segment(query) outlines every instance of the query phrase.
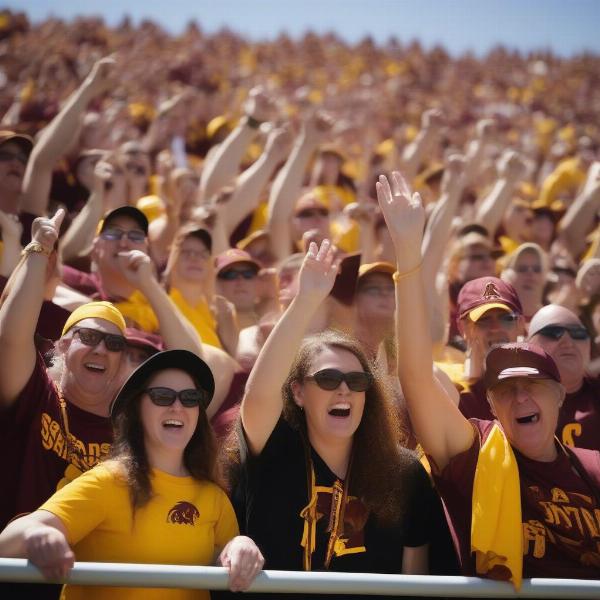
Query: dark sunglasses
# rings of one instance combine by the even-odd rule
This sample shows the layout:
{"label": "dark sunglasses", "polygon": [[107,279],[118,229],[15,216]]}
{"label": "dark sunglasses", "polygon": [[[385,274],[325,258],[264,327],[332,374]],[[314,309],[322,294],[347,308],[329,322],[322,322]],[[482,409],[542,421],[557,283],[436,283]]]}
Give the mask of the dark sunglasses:
{"label": "dark sunglasses", "polygon": [[584,327],[575,325],[571,326],[553,325],[549,325],[539,330],[537,334],[553,340],[560,340],[567,331],[572,340],[586,340],[590,337],[588,332]]}
{"label": "dark sunglasses", "polygon": [[246,270],[232,270],[226,271],[219,273],[218,278],[222,280],[229,281],[238,280],[236,279],[242,278],[246,280],[250,280],[257,276],[256,270],[248,269]]}
{"label": "dark sunglasses", "polygon": [[311,376],[306,376],[305,379],[310,380],[314,380],[317,385],[322,389],[328,391],[332,391],[336,389],[345,381],[349,389],[356,392],[364,392],[371,387],[373,381],[372,374],[365,372],[350,372],[344,373],[336,369],[325,369],[315,373]]}
{"label": "dark sunglasses", "polygon": [[145,391],[151,399],[152,403],[158,406],[165,407],[173,405],[178,397],[183,407],[190,408],[198,406],[207,407],[210,401],[210,397],[206,391],[202,389],[186,389],[178,391],[165,387],[147,388]]}
{"label": "dark sunglasses", "polygon": [[103,339],[107,350],[113,352],[120,352],[124,350],[126,345],[126,338],[117,334],[111,334],[89,328],[77,328],[72,330],[74,334],[78,334],[82,343],[87,346],[94,347],[100,344]]}
{"label": "dark sunglasses", "polygon": [[140,243],[144,242],[146,238],[146,234],[141,230],[135,230],[125,231],[118,229],[107,229],[101,232],[100,237],[105,240],[112,241],[119,241],[125,236],[132,242],[136,243]]}
{"label": "dark sunglasses", "polygon": [[13,160],[20,162],[24,166],[27,164],[28,158],[25,154],[19,153],[15,154],[7,151],[0,150],[0,162],[9,162]]}
{"label": "dark sunglasses", "polygon": [[306,209],[299,211],[296,215],[297,218],[308,218],[321,217],[325,217],[329,216],[329,211],[324,208],[316,208],[314,209]]}
{"label": "dark sunglasses", "polygon": [[539,265],[522,265],[515,267],[515,271],[520,274],[525,274],[523,273],[531,272],[536,274],[540,274],[542,271],[542,267]]}

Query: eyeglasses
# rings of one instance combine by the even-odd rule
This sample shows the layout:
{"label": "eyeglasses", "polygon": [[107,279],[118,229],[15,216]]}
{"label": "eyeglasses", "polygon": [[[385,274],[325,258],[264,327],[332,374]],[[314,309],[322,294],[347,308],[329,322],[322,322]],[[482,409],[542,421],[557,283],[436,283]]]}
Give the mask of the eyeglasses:
{"label": "eyeglasses", "polygon": [[510,313],[505,313],[495,316],[488,315],[480,317],[475,323],[477,326],[485,329],[490,327],[497,320],[501,327],[505,328],[509,328],[513,326],[518,320],[518,316],[514,314]]}
{"label": "eyeglasses", "polygon": [[118,229],[107,229],[102,231],[100,235],[101,238],[108,241],[120,241],[123,237],[127,237],[129,241],[136,243],[143,243],[146,239],[146,234],[141,230],[134,229],[134,230],[125,231]]}
{"label": "eyeglasses", "polygon": [[470,255],[465,255],[464,258],[468,260],[479,262],[484,262],[490,260],[492,258],[490,254],[472,254]]}
{"label": "eyeglasses", "polygon": [[305,379],[310,380],[314,380],[317,385],[322,389],[328,391],[332,391],[336,389],[345,381],[349,389],[356,392],[363,392],[369,389],[372,385],[373,379],[370,373],[358,371],[344,373],[336,369],[325,369],[315,373],[311,376],[306,376]]}
{"label": "eyeglasses", "polygon": [[555,325],[548,325],[538,331],[535,335],[541,335],[549,339],[556,340],[560,340],[567,331],[572,340],[586,340],[590,337],[588,332],[584,327],[575,325],[571,326]]}
{"label": "eyeglasses", "polygon": [[534,274],[539,274],[543,271],[540,265],[521,265],[514,268],[515,272],[522,274],[529,272],[536,273]]}
{"label": "eyeglasses", "polygon": [[153,404],[157,406],[165,407],[173,405],[178,397],[183,407],[192,408],[200,405],[204,407],[208,406],[210,399],[209,395],[204,389],[186,389],[178,391],[165,387],[153,387],[145,390]]}
{"label": "eyeglasses", "polygon": [[6,151],[0,150],[0,162],[9,162],[13,160],[20,162],[24,166],[27,164],[28,158],[25,154],[21,153],[14,153]]}
{"label": "eyeglasses", "polygon": [[387,286],[383,287],[375,286],[367,286],[360,288],[359,292],[371,296],[376,296],[389,297],[395,295],[395,290],[394,286]]}
{"label": "eyeglasses", "polygon": [[227,281],[231,281],[236,280],[242,278],[246,280],[250,280],[256,277],[257,274],[255,270],[249,269],[243,270],[239,270],[231,269],[233,270],[224,271],[218,274],[218,279]]}
{"label": "eyeglasses", "polygon": [[305,209],[298,212],[295,216],[298,218],[305,219],[309,218],[320,217],[324,218],[329,216],[329,211],[325,208],[315,208],[311,209]]}
{"label": "eyeglasses", "polygon": [[85,346],[95,347],[100,344],[100,342],[104,340],[106,349],[112,352],[119,352],[123,351],[126,345],[126,338],[120,335],[108,333],[94,329],[81,327],[81,328],[72,329],[74,334],[78,334],[81,341]]}
{"label": "eyeglasses", "polygon": [[180,249],[180,255],[187,259],[194,259],[199,258],[205,260],[211,258],[211,253],[207,250],[202,250]]}

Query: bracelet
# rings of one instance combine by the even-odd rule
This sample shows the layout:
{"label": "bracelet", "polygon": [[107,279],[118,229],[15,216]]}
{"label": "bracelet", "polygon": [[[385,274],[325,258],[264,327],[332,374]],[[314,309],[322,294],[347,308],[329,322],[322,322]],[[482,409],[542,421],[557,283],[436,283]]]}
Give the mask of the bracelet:
{"label": "bracelet", "polygon": [[40,242],[32,241],[24,247],[21,252],[21,256],[25,257],[31,254],[41,254],[47,257],[51,255],[52,251],[48,251]]}
{"label": "bracelet", "polygon": [[258,129],[262,123],[262,122],[249,115],[246,115],[246,122],[245,124],[252,129]]}
{"label": "bracelet", "polygon": [[394,282],[398,282],[402,279],[407,277],[419,271],[422,265],[422,261],[421,261],[413,268],[403,273],[400,273],[397,271],[393,273],[393,278]]}

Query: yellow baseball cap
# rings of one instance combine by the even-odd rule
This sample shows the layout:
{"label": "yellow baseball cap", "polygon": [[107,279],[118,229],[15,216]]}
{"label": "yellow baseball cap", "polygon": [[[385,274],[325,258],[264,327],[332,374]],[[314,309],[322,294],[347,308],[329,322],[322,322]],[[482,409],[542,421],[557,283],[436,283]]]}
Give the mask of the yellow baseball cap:
{"label": "yellow baseball cap", "polygon": [[120,331],[123,335],[125,333],[126,325],[124,318],[120,311],[111,303],[106,301],[95,301],[82,305],[73,311],[67,320],[63,328],[61,336],[65,335],[75,324],[87,318],[99,318],[113,323]]}

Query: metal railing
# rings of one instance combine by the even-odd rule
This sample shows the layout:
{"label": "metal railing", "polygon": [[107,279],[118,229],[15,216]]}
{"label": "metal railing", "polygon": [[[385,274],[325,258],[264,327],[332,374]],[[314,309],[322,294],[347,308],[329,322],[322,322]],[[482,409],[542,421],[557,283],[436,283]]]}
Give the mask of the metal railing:
{"label": "metal railing", "polygon": [[[354,573],[277,571],[267,570],[259,574],[248,591],[275,593],[310,593],[392,595],[401,596],[426,596],[494,598],[567,598],[571,599],[600,598],[600,580],[548,579],[525,579],[518,594],[511,584],[472,577],[370,574]],[[227,589],[228,574],[226,568],[170,565],[77,562],[65,583],[76,585],[93,585],[129,587],[184,588],[222,590]],[[43,583],[48,583],[37,569],[25,559],[0,559],[0,581]]]}

